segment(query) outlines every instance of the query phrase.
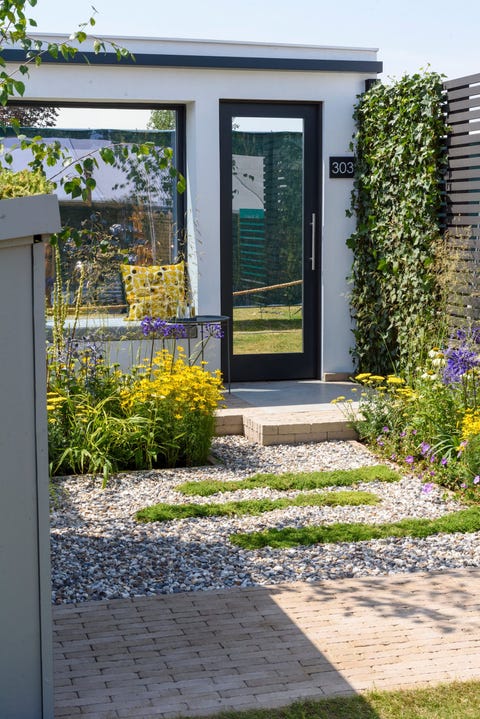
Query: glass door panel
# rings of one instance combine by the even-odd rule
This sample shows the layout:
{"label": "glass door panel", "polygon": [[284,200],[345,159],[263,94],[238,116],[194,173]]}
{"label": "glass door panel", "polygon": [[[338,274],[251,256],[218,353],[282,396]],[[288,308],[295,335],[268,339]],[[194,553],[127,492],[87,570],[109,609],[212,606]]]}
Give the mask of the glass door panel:
{"label": "glass door panel", "polygon": [[232,292],[233,322],[233,355],[255,354],[301,353],[303,349],[303,181],[304,123],[302,118],[232,117],[232,223],[233,257]]}
{"label": "glass door panel", "polygon": [[221,215],[222,237],[222,311],[233,318],[231,357],[232,378],[236,380],[306,378],[317,376],[318,305],[319,301],[318,264],[316,260],[318,188],[318,123],[319,107],[312,105],[285,105],[261,103],[226,103],[221,104]]}

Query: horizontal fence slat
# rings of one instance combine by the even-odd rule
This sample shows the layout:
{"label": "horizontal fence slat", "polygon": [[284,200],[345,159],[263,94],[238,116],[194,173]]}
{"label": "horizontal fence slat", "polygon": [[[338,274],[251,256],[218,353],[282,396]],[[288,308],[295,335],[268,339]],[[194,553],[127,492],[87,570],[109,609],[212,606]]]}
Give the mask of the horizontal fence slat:
{"label": "horizontal fence slat", "polygon": [[460,193],[448,193],[446,196],[447,203],[450,202],[469,202],[471,201],[475,203],[480,196],[476,193],[464,193],[458,192]]}
{"label": "horizontal fence slat", "polygon": [[459,180],[454,181],[446,180],[446,190],[448,194],[455,192],[466,190],[480,190],[480,180],[467,180],[463,181]]}
{"label": "horizontal fence slat", "polygon": [[480,118],[480,98],[479,100],[479,107],[472,109],[466,109],[462,107],[455,111],[450,110],[447,114],[446,119],[448,124],[457,123],[467,121],[469,121],[473,119]]}
{"label": "horizontal fence slat", "polygon": [[[465,134],[453,135],[449,135],[447,138],[447,147],[460,145],[464,146],[468,146],[471,148],[476,148],[474,147],[480,148],[480,136],[472,134],[464,133]],[[474,150],[472,149],[472,153]]]}
{"label": "horizontal fence slat", "polygon": [[460,158],[453,157],[449,157],[449,161],[448,163],[450,169],[463,168],[467,168],[480,166],[480,153],[478,156],[468,157],[458,157]]}
{"label": "horizontal fence slat", "polygon": [[452,255],[459,267],[463,272],[465,268],[474,268],[478,273],[480,270],[480,260],[477,248],[472,248],[468,250],[464,248],[459,248],[452,241],[449,245]]}
{"label": "horizontal fence slat", "polygon": [[480,131],[480,121],[472,119],[471,121],[451,125],[451,135],[456,136],[457,134],[472,133]]}
{"label": "horizontal fence slat", "polygon": [[480,94],[480,86],[472,82],[464,85],[459,84],[457,88],[453,88],[447,89],[447,101],[449,101],[464,98],[469,98],[474,96]]}
{"label": "horizontal fence slat", "polygon": [[447,90],[454,89],[459,86],[463,87],[464,86],[473,84],[480,83],[480,73],[475,73],[463,77],[446,80],[443,84]]}
{"label": "horizontal fence slat", "polygon": [[451,146],[447,147],[448,157],[451,158],[461,157],[464,158],[476,158],[480,153],[480,145],[475,145],[475,144],[470,147],[457,147]]}
{"label": "horizontal fence slat", "polygon": [[480,97],[475,96],[467,99],[465,98],[454,101],[450,100],[447,104],[448,110],[446,114],[458,111],[462,111],[468,108],[473,108],[480,107]]}
{"label": "horizontal fence slat", "polygon": [[467,304],[476,309],[480,309],[480,298],[479,293],[477,289],[477,283],[478,277],[474,277],[472,284],[468,287],[466,287],[464,292],[459,292],[455,287],[455,293],[458,299],[454,300],[452,297],[451,301],[451,305],[453,306],[461,304]]}
{"label": "horizontal fence slat", "polygon": [[473,236],[469,227],[466,231],[458,232],[458,228],[454,228],[457,233],[450,232],[449,239],[450,244],[458,249],[461,249],[473,253],[480,251],[480,247],[478,237]]}
{"label": "horizontal fence slat", "polygon": [[478,240],[471,236],[470,232],[458,234],[458,228],[450,226],[447,229],[449,239],[449,243],[459,248],[467,248],[476,249],[478,246]]}
{"label": "horizontal fence slat", "polygon": [[[470,178],[480,178],[480,166],[478,167],[474,166],[474,160],[469,166],[462,168],[454,168],[450,167],[445,176],[445,181],[452,181],[465,179]],[[480,157],[479,162],[480,164]]]}
{"label": "horizontal fence slat", "polygon": [[477,289],[477,285],[478,277],[475,277],[470,287],[466,288],[465,292],[461,293],[455,289],[454,291],[457,296],[455,299],[451,298],[451,307],[459,307],[460,305],[467,306],[476,310],[480,309],[480,299],[479,294]]}
{"label": "horizontal fence slat", "polygon": [[480,197],[479,201],[470,205],[468,204],[461,204],[453,202],[448,204],[446,208],[446,212],[448,215],[469,214],[480,214]]}
{"label": "horizontal fence slat", "polygon": [[466,215],[452,216],[448,215],[448,226],[455,226],[457,229],[459,226],[468,227],[472,229],[472,233],[476,235],[478,234],[478,223],[480,223],[480,215],[475,222],[473,215]]}

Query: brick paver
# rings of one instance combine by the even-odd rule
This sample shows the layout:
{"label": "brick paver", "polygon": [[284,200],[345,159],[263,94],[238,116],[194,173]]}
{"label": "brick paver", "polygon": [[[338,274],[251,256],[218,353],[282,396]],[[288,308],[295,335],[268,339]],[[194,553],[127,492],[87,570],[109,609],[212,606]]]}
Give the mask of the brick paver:
{"label": "brick paver", "polygon": [[480,678],[480,569],[470,569],[330,581],[192,593],[68,605],[54,608],[56,718],[79,716],[83,719],[158,719],[214,713],[221,710],[282,706],[300,698],[345,694],[376,688],[408,687],[457,679]]}

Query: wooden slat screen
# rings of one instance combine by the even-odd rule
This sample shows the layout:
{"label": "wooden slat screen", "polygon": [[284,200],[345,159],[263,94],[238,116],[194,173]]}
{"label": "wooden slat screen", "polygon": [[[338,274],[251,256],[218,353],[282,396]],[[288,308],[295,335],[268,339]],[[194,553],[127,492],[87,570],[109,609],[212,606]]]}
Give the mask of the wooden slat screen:
{"label": "wooden slat screen", "polygon": [[444,220],[452,253],[452,292],[449,310],[453,326],[460,326],[467,318],[475,322],[480,321],[480,110],[480,73],[444,82],[447,100],[447,120],[450,130],[447,141],[448,155],[448,168],[445,178],[446,203]]}

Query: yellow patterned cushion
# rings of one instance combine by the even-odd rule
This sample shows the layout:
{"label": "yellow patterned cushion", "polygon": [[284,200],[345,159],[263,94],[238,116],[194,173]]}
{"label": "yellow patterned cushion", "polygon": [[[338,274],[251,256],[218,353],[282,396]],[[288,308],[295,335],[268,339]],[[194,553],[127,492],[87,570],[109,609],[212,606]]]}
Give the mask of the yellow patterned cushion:
{"label": "yellow patterned cushion", "polygon": [[125,288],[126,297],[129,308],[128,321],[141,320],[146,316],[167,319],[175,317],[178,304],[185,302],[185,272],[184,261],[173,265],[155,266],[121,265],[121,270]]}

